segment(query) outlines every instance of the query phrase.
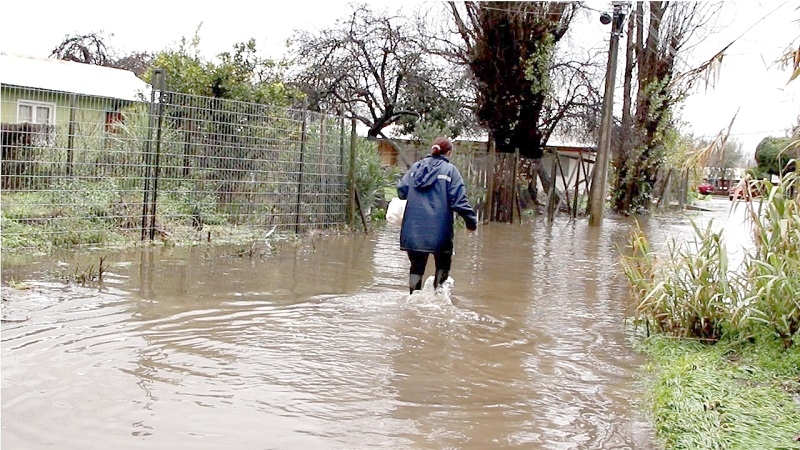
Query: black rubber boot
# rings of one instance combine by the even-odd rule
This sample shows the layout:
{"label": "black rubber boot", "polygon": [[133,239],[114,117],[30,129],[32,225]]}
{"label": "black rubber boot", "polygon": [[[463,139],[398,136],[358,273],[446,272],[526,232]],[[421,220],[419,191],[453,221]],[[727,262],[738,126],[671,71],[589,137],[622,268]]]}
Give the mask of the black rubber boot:
{"label": "black rubber boot", "polygon": [[413,274],[409,274],[409,281],[410,295],[411,293],[412,295],[415,290],[421,290],[422,288],[422,275]]}
{"label": "black rubber boot", "polygon": [[443,284],[447,279],[449,275],[449,270],[436,270],[434,281],[434,287],[435,289],[443,285]]}

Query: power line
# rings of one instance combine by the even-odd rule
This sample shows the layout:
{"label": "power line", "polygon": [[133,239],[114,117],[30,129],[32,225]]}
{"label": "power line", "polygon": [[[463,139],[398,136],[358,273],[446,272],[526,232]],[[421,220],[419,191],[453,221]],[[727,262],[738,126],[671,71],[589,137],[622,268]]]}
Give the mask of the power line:
{"label": "power line", "polygon": [[[789,129],[780,129],[778,130],[774,130],[756,131],[750,132],[730,133],[727,135],[732,136],[739,136],[750,135],[763,134],[782,133],[786,133]],[[694,137],[709,137],[716,136],[719,134],[705,134],[701,135],[697,135]]]}
{"label": "power line", "polygon": [[748,28],[729,44],[729,46],[739,39],[740,39],[747,33],[760,23],[779,9],[786,5],[790,0],[786,0],[786,1],[768,13]]}
{"label": "power line", "polygon": [[[536,16],[540,16],[540,18],[545,18],[554,14],[553,12],[545,11],[531,11],[527,10],[524,6],[520,5],[520,8],[516,9],[512,9],[511,7],[505,8],[497,8],[483,5],[479,5],[479,10],[485,10],[503,12],[510,14],[520,14]],[[560,16],[566,15],[571,13],[573,11],[566,11],[557,13]],[[590,7],[585,9],[591,9]]]}
{"label": "power line", "polygon": [[[716,55],[724,55],[724,52],[745,35],[771,15],[784,6],[790,2],[787,0],[766,14],[746,29],[721,50],[714,55],[711,59],[712,60],[718,56]],[[683,57],[678,56],[678,59],[682,62],[688,67],[692,67],[690,66]]]}

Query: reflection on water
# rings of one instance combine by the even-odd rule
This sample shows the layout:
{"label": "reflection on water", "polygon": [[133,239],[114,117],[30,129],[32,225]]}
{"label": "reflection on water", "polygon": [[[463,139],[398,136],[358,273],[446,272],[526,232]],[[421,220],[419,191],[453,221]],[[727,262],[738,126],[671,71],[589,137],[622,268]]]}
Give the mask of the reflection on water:
{"label": "reflection on water", "polygon": [[[628,347],[622,328],[629,293],[618,266],[617,246],[625,246],[633,221],[608,217],[601,229],[563,220],[550,224],[538,219],[522,225],[492,224],[473,234],[459,232],[452,274],[456,284],[447,295],[406,294],[407,257],[397,249],[398,230],[391,227],[370,236],[315,238],[297,247],[288,246],[262,258],[236,257],[234,251],[217,248],[158,248],[106,254],[109,270],[102,286],[82,287],[57,281],[56,275],[92,264],[99,254],[64,255],[54,260],[3,260],[3,280],[27,283],[29,290],[3,289],[2,366],[2,448],[231,448],[317,449],[322,448],[441,448],[653,449],[652,432],[637,408],[636,369],[643,360]],[[692,235],[687,214],[649,218],[642,226],[658,246],[669,237]],[[701,223],[715,216],[729,237],[744,229],[728,216],[729,202],[713,202],[713,211],[694,215]]]}

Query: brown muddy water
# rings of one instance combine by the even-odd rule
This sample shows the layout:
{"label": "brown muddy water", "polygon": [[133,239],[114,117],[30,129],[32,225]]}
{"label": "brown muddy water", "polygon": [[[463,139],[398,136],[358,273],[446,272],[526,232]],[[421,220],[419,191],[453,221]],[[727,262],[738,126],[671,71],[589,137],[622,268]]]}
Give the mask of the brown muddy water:
{"label": "brown muddy water", "polygon": [[[537,218],[521,225],[491,224],[472,234],[458,230],[452,275],[456,282],[449,295],[407,295],[407,258],[398,249],[398,229],[390,227],[366,237],[311,237],[299,245],[283,245],[272,254],[238,257],[234,248],[152,248],[121,252],[87,252],[43,258],[3,257],[2,392],[2,449],[341,449],[345,448],[438,449],[528,448],[533,449],[657,449],[641,400],[637,369],[645,361],[630,348],[622,322],[630,305],[627,285],[619,269],[617,245],[625,246],[633,221],[606,218],[601,229],[562,219],[550,225]],[[711,212],[674,214],[648,218],[643,226],[655,243],[691,236],[690,216],[702,221],[712,217],[736,240],[746,238],[739,218],[728,218],[730,202],[714,199]],[[102,255],[108,270],[101,285],[80,286],[59,279],[96,264]],[[30,289],[13,289],[22,283]]]}

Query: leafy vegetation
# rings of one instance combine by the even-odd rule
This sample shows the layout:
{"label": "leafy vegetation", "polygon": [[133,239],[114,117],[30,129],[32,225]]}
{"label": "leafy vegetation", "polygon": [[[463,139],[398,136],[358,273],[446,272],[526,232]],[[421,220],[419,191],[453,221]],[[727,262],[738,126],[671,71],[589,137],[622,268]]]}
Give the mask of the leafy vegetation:
{"label": "leafy vegetation", "polygon": [[800,177],[796,171],[784,176],[782,183],[775,185],[765,180],[751,182],[752,188],[768,193],[762,205],[756,206],[752,201],[745,204],[754,227],[756,250],[746,261],[746,272],[744,276],[745,293],[743,315],[737,318],[739,326],[752,333],[763,332],[780,340],[787,347],[800,344],[800,279],[797,275],[800,271],[800,189]]}
{"label": "leafy vegetation", "polygon": [[385,217],[385,213],[388,202],[393,195],[386,194],[392,192],[402,173],[398,167],[384,165],[379,155],[375,150],[375,141],[364,139],[358,139],[356,148],[355,169],[356,190],[360,198],[362,207],[372,220],[381,220]]}
{"label": "leafy vegetation", "polygon": [[637,253],[624,261],[623,266],[626,274],[635,287],[639,303],[637,309],[638,317],[649,329],[681,337],[689,337],[712,341],[719,340],[727,323],[731,321],[730,305],[737,304],[737,292],[728,279],[728,260],[720,233],[712,232],[710,223],[704,230],[695,226],[697,237],[693,246],[684,249],[673,242],[669,248],[669,260],[663,267],[659,267],[640,229],[631,241]]}
{"label": "leafy vegetation", "polygon": [[746,202],[755,240],[755,250],[745,258],[743,272],[730,271],[721,232],[713,232],[710,224],[704,229],[695,226],[696,238],[693,246],[683,249],[672,242],[667,260],[660,262],[640,228],[634,231],[630,240],[631,254],[622,258],[623,270],[631,283],[638,302],[636,320],[654,331],[678,336],[718,341],[726,329],[738,335],[764,334],[781,340],[786,347],[796,344],[800,330],[800,283],[795,275],[800,268],[800,192],[797,188],[799,176],[794,172],[785,176],[780,184],[774,185],[766,180],[751,180],[751,189],[767,193],[762,203]]}
{"label": "leafy vegetation", "polygon": [[680,250],[673,241],[665,261],[659,258],[640,229],[633,231],[630,242],[631,253],[622,257],[622,265],[638,303],[632,323],[646,334],[639,347],[653,358],[650,371],[653,415],[659,437],[671,448],[799,448],[800,404],[792,399],[800,394],[800,294],[800,192],[797,188],[800,177],[794,172],[784,176],[780,184],[774,185],[764,180],[751,180],[751,188],[767,193],[760,204],[744,202],[752,226],[755,247],[745,258],[741,271],[730,270],[721,232],[695,226],[696,238],[692,245]]}
{"label": "leafy vegetation", "polygon": [[700,73],[680,73],[676,63],[680,60],[680,55],[690,48],[692,39],[716,13],[721,5],[717,3],[652,1],[636,3],[628,23],[628,48],[633,50],[626,52],[622,123],[630,126],[624,127],[619,154],[615,160],[616,176],[613,180],[613,209],[624,214],[634,214],[648,211],[652,203],[653,190],[660,169],[665,166],[665,159],[669,149],[670,133],[676,126],[677,108],[685,99],[688,92]]}
{"label": "leafy vegetation", "polygon": [[251,39],[246,42],[234,44],[232,52],[224,52],[216,56],[219,62],[206,60],[200,55],[199,46],[200,39],[199,28],[192,40],[182,39],[177,49],[168,49],[160,52],[155,55],[149,69],[142,77],[151,83],[154,69],[162,69],[166,71],[166,81],[169,90],[187,94],[229,99],[279,106],[287,106],[303,96],[298,91],[289,87],[283,78],[283,74],[289,68],[284,62],[258,57],[255,40]]}
{"label": "leafy vegetation", "polygon": [[765,137],[758,145],[756,149],[755,156],[756,161],[760,170],[769,174],[779,175],[788,169],[793,171],[793,166],[790,164],[791,160],[797,157],[800,150],[800,146],[793,144],[791,138]]}
{"label": "leafy vegetation", "polygon": [[513,153],[518,148],[522,156],[534,159],[541,158],[543,148],[559,123],[573,122],[575,130],[590,128],[599,102],[594,80],[585,76],[590,63],[572,61],[556,52],[559,44],[565,37],[579,9],[578,2],[503,2],[492,8],[483,2],[452,2],[448,4],[455,30],[453,41],[443,40],[440,33],[428,40],[441,48],[434,50],[461,67],[468,68],[475,80],[475,114],[495,142],[497,151],[503,153]]}

